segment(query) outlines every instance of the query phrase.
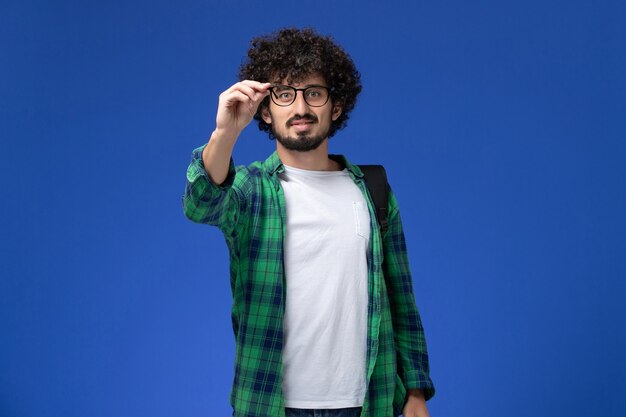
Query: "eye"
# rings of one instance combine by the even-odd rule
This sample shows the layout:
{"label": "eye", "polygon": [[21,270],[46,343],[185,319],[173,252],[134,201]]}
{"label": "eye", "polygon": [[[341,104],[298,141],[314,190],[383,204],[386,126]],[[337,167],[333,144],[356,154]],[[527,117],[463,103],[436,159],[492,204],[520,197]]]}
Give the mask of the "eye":
{"label": "eye", "polygon": [[311,89],[307,89],[306,93],[309,98],[318,98],[322,96],[323,94],[323,93],[322,89],[318,88],[309,88]]}
{"label": "eye", "polygon": [[278,86],[273,89],[273,91],[274,97],[278,100],[284,102],[288,102],[293,100],[294,95],[294,91],[290,87],[284,86]]}

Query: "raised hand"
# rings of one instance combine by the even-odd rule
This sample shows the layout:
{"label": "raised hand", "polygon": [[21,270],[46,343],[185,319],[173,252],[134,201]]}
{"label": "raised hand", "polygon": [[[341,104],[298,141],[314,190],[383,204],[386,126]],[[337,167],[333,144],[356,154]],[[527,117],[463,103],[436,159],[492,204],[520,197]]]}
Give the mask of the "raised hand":
{"label": "raised hand", "polygon": [[226,179],[228,173],[229,161],[231,157],[235,142],[241,132],[251,121],[261,102],[269,93],[270,83],[262,83],[255,81],[245,80],[235,84],[220,95],[216,120],[216,128],[203,152],[203,159],[204,167],[209,176],[215,183],[220,184]]}
{"label": "raised hand", "polygon": [[262,83],[255,81],[245,80],[235,84],[225,91],[220,95],[216,120],[216,129],[220,134],[231,139],[235,139],[245,127],[249,124],[257,110],[260,103],[269,93],[270,83]]}

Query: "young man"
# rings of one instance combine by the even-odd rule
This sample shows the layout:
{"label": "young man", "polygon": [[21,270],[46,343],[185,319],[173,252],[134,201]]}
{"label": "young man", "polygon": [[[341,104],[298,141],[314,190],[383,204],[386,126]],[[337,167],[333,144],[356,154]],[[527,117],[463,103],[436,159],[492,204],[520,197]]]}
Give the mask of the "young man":
{"label": "young man", "polygon": [[[392,417],[401,413],[406,417],[427,417],[426,401],[434,394],[423,330],[415,303],[404,237],[397,202],[391,192],[388,204],[388,228],[382,236],[362,172],[344,157],[328,154],[328,139],[344,127],[361,89],[360,77],[350,57],[332,40],[309,30],[286,29],[254,40],[239,74],[241,80],[220,95],[215,128],[207,145],[193,151],[183,203],[186,216],[193,221],[218,226],[225,236],[230,253],[233,327],[236,341],[235,375],[230,400],[235,417],[317,416],[332,417]],[[236,168],[231,157],[237,137],[254,117],[276,142],[276,151],[267,160]]]}

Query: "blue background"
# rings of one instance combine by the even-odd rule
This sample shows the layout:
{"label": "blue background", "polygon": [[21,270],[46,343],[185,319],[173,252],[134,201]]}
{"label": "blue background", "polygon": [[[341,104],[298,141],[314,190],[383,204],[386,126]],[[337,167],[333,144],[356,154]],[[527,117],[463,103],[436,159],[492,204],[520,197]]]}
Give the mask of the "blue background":
{"label": "blue background", "polygon": [[[403,212],[417,301],[424,322],[437,394],[428,405],[433,416],[626,416],[626,165],[626,5],[620,1],[533,1],[344,2],[106,1],[0,1],[0,229],[0,416],[230,416],[228,397],[233,374],[234,343],[230,321],[230,295],[226,246],[219,230],[191,223],[182,215],[181,200],[191,150],[205,142],[213,129],[218,94],[232,84],[252,37],[285,26],[313,26],[343,44],[361,70],[364,89],[347,128],[331,140],[331,152],[344,153],[355,163],[384,163]],[[234,152],[237,164],[265,158],[275,146],[252,124],[241,136]]]}

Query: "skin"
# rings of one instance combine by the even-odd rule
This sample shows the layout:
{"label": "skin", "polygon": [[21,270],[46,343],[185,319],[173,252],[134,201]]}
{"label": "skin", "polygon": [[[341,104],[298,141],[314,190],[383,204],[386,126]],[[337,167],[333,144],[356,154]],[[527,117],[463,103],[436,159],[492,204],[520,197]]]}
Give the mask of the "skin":
{"label": "skin", "polygon": [[[295,103],[285,107],[277,106],[270,100],[269,107],[262,111],[262,119],[271,126],[275,136],[291,137],[296,140],[308,135],[321,135],[326,136],[317,148],[304,152],[287,149],[278,139],[276,142],[278,155],[283,163],[289,166],[307,170],[330,171],[343,169],[336,162],[328,158],[328,139],[327,135],[330,124],[341,115],[342,107],[330,99],[323,107],[310,107],[303,98],[303,91],[298,91]],[[222,185],[228,174],[229,163],[235,143],[241,132],[251,121],[263,99],[270,94],[269,89],[272,84],[246,80],[235,84],[222,93],[219,97],[215,128],[208,143],[203,152],[203,160],[206,171],[214,183]],[[425,399],[421,389],[408,389],[407,394],[407,401],[403,409],[403,417],[429,417]],[[310,85],[328,85],[322,76],[314,74],[292,85],[297,88],[303,88]],[[308,118],[313,120],[305,125],[301,121]]]}
{"label": "skin", "polygon": [[402,415],[405,417],[430,417],[423,392],[419,389],[408,389],[407,392],[407,401],[403,409]]}
{"label": "skin", "polygon": [[245,80],[235,84],[221,94],[219,98],[216,120],[216,127],[202,155],[205,169],[213,182],[221,185],[227,177],[230,158],[237,139],[242,131],[251,121],[260,103],[269,93],[270,83],[262,83],[255,81]]}
{"label": "skin", "polygon": [[[281,107],[270,101],[269,108],[262,110],[262,116],[265,122],[271,125],[275,137],[287,136],[299,141],[305,136],[323,136],[323,142],[316,149],[305,152],[294,151],[287,149],[278,139],[276,143],[278,155],[283,163],[293,167],[310,170],[336,170],[341,169],[337,163],[328,158],[328,140],[327,136],[331,121],[336,120],[341,114],[342,110],[341,105],[333,104],[330,99],[324,106],[318,107],[309,106],[304,99],[303,92],[298,91],[295,102],[289,106]],[[327,85],[323,77],[319,75],[312,75],[297,83],[291,85],[297,88],[305,88],[312,85]],[[304,123],[308,118],[315,119],[310,122]]]}
{"label": "skin", "polygon": [[[246,80],[235,84],[220,95],[216,120],[216,128],[203,152],[203,159],[206,170],[212,180],[217,184],[223,183],[228,173],[228,165],[235,143],[241,132],[251,121],[261,102],[269,93],[270,83],[261,83],[256,81]],[[302,96],[303,92],[298,92],[295,102],[291,105],[286,107],[277,106],[270,100],[269,108],[264,109],[262,116],[266,123],[271,124],[276,135],[290,136],[296,138],[302,134],[319,134],[328,131],[331,121],[336,120],[341,114],[341,106],[334,104],[329,100],[323,107],[310,107]],[[341,169],[337,163],[328,158],[328,138],[326,137],[317,149],[306,152],[291,151],[276,140],[278,155],[283,163],[289,166],[310,170],[337,170]],[[318,75],[313,75],[297,83],[293,83],[294,87],[313,85],[326,85],[325,79]],[[316,119],[304,131],[288,121],[299,118],[306,118],[308,114]]]}

